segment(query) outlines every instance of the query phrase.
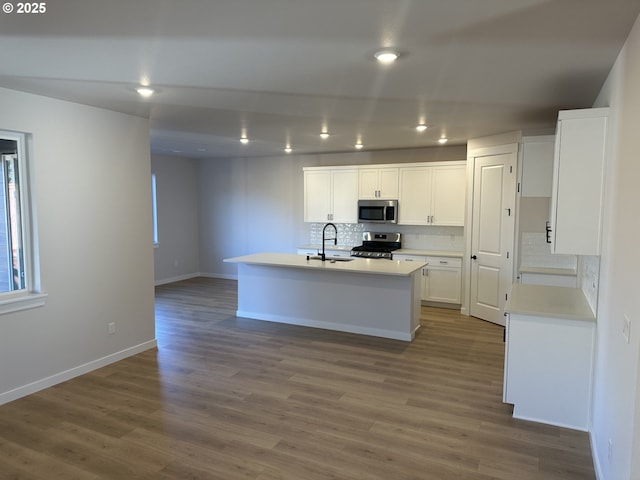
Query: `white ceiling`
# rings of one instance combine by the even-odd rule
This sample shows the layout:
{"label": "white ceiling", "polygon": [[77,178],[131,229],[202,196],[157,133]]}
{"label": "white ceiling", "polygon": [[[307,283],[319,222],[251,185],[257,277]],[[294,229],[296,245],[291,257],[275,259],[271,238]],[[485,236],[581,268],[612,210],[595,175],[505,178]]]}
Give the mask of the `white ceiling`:
{"label": "white ceiling", "polygon": [[[467,139],[516,130],[532,134],[552,131],[558,109],[590,107],[640,11],[640,0],[50,0],[45,14],[0,14],[0,86],[83,103],[151,118],[152,152],[194,157],[228,157],[281,154],[287,141],[296,153],[350,151],[359,135],[367,149],[433,146],[445,134],[451,144],[464,144]],[[404,54],[393,66],[382,66],[373,61],[373,52],[391,45]],[[146,81],[159,91],[150,101],[138,98],[134,88]],[[431,127],[422,134],[413,128],[422,118]],[[324,125],[333,136],[324,141],[318,136]],[[247,146],[238,141],[244,128],[251,141]]]}

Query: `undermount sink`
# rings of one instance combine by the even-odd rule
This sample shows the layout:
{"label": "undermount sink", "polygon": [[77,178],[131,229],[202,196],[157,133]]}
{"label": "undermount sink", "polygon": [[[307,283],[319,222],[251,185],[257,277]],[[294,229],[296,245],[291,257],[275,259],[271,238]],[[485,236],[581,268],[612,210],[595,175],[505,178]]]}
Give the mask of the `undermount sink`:
{"label": "undermount sink", "polygon": [[[354,258],[336,257],[326,257],[325,261],[328,262],[332,263],[341,262],[348,262],[354,260]],[[323,259],[319,256],[307,256],[308,261],[309,260],[321,260]]]}

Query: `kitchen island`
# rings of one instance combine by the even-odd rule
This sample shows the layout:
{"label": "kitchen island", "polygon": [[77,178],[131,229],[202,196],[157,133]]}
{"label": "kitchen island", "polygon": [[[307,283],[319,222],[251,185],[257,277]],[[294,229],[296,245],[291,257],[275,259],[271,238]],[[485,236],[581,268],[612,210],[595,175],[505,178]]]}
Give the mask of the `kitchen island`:
{"label": "kitchen island", "polygon": [[238,265],[238,305],[237,316],[262,320],[369,335],[407,341],[411,341],[419,327],[421,271],[424,264],[391,260],[351,258],[340,261],[321,260],[300,255],[276,253],[259,253],[224,260]]}

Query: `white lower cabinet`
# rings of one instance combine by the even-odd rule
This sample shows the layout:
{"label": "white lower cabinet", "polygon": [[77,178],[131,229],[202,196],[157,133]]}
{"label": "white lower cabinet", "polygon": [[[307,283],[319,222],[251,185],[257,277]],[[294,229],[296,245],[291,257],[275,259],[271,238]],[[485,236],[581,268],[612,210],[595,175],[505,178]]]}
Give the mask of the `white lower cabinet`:
{"label": "white lower cabinet", "polygon": [[446,303],[461,304],[461,259],[457,259],[438,257],[427,257],[428,266],[423,269],[425,278],[423,299],[427,301]]}
{"label": "white lower cabinet", "polygon": [[421,271],[422,279],[421,300],[429,302],[445,303],[450,304],[461,304],[461,259],[457,258],[396,254],[393,259],[404,261],[412,261],[426,263],[428,264]]}
{"label": "white lower cabinet", "polygon": [[587,431],[589,422],[593,349],[595,330],[595,320],[580,320],[509,313],[507,317],[506,330],[504,390],[504,401],[514,405],[513,417],[517,418]]}

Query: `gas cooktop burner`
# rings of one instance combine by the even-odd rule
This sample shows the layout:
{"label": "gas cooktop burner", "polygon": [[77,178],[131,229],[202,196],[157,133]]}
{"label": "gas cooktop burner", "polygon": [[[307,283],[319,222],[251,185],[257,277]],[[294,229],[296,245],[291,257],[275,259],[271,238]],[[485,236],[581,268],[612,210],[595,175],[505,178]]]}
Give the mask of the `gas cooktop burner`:
{"label": "gas cooktop burner", "polygon": [[363,232],[363,244],[355,247],[351,250],[351,256],[358,257],[371,258],[392,259],[394,250],[401,248],[401,233]]}

